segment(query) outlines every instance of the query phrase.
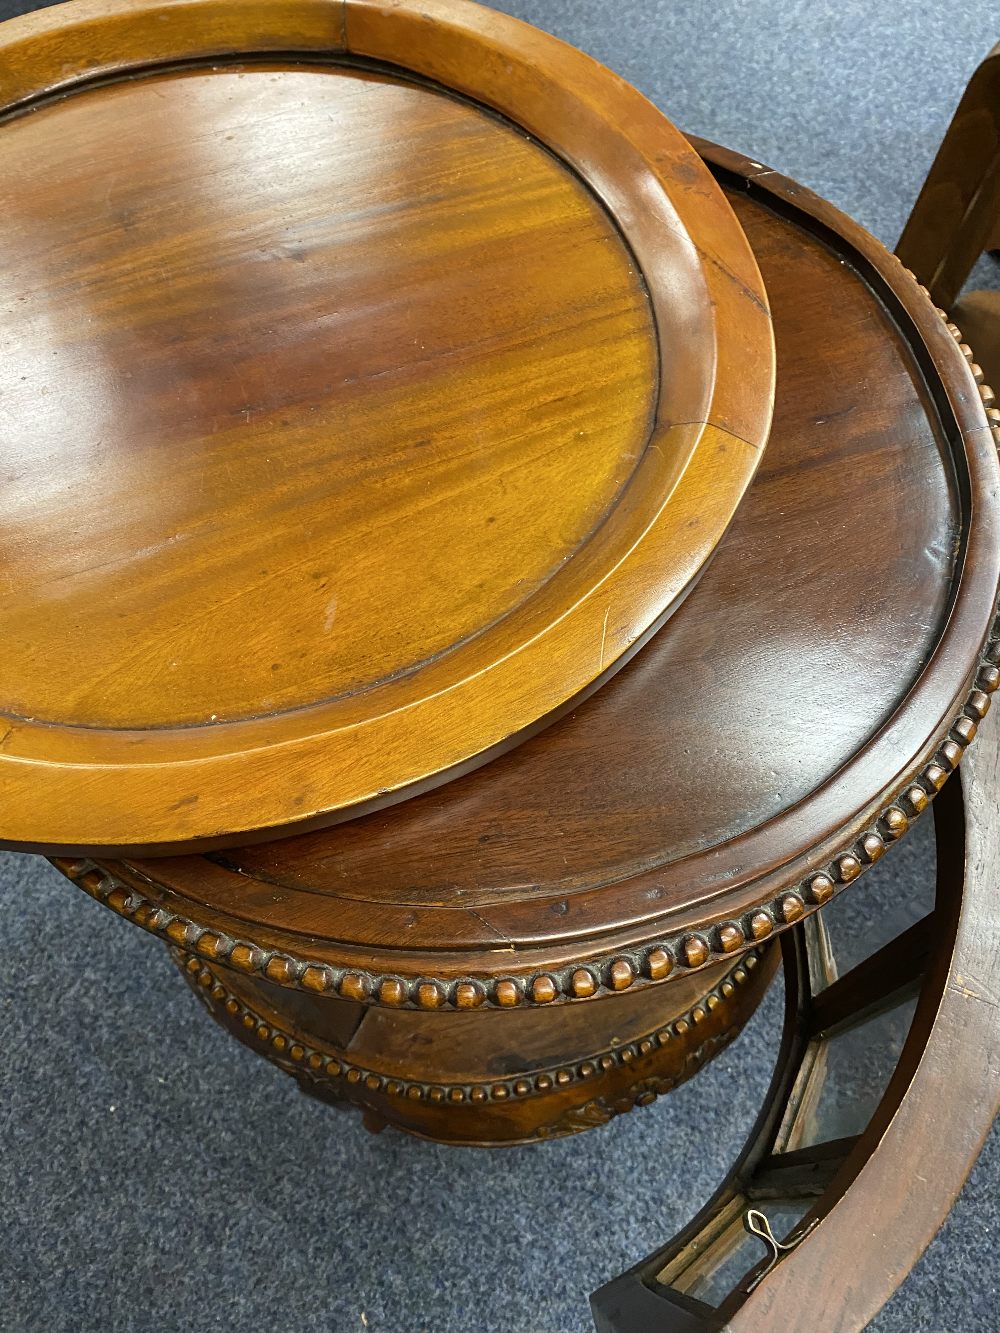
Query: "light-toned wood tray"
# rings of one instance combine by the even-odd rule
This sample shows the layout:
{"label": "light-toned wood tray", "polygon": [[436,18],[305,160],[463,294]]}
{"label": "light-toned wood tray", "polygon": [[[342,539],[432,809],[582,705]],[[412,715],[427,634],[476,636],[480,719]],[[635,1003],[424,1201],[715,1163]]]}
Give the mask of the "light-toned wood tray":
{"label": "light-toned wood tray", "polygon": [[723,195],[684,138],[633,89],[580,53],[512,19],[457,0],[405,4],[324,0],[80,0],[0,26],[0,173],[9,186],[0,220],[2,384],[0,547],[0,842],[48,850],[202,847],[335,821],[437,784],[512,745],[600,685],[668,618],[704,568],[753,476],[769,429],[774,383],[772,328],[757,264]]}

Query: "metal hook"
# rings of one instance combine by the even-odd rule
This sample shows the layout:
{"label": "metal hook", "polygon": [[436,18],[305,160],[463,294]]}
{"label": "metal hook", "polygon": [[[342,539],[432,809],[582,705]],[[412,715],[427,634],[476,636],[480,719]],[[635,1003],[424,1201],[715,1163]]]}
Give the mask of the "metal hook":
{"label": "metal hook", "polygon": [[750,1207],[743,1216],[743,1224],[748,1233],[762,1240],[769,1249],[768,1261],[765,1266],[745,1289],[748,1295],[771,1272],[783,1255],[795,1249],[816,1224],[816,1219],[790,1242],[779,1242],[775,1237],[770,1223],[764,1212]]}

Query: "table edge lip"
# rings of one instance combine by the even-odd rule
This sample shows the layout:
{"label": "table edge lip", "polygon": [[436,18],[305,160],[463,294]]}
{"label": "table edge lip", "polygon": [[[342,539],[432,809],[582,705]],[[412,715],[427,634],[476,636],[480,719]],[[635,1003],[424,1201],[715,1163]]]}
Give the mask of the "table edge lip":
{"label": "table edge lip", "polygon": [[[774,409],[775,349],[766,292],[754,255],[727,198],[679,130],[637,90],[584,53],[535,27],[465,0],[432,0],[413,8],[387,0],[274,0],[264,14],[256,0],[75,0],[0,23],[0,53],[12,69],[0,117],[110,81],[154,74],[186,59],[236,61],[249,55],[374,61],[478,103],[527,131],[584,183],[636,260],[653,318],[660,366],[656,411],[644,453],[609,513],[620,534],[600,561],[579,552],[541,590],[499,623],[517,627],[510,642],[492,626],[415,674],[378,684],[375,711],[355,698],[205,727],[114,730],[10,718],[0,748],[0,779],[8,793],[0,845],[15,850],[175,853],[282,836],[359,817],[458,778],[551,724],[614,674],[676,610],[714,554],[759,466]],[[669,252],[699,297],[687,320],[705,349],[691,402],[663,398],[671,358],[660,335],[677,274],[659,272],[659,251]],[[704,476],[716,476],[710,513],[682,548],[670,503],[696,493],[704,510]],[[658,471],[662,500],[629,518],[619,501],[638,473]],[[545,94],[510,92],[502,63],[530,72]],[[567,100],[604,131],[592,148],[563,105]],[[462,731],[451,722],[456,709],[481,725]],[[412,41],[413,59],[395,60],[403,37]],[[648,447],[669,434],[677,450]],[[718,457],[728,457],[724,481],[718,482]],[[725,312],[739,312],[739,338]],[[476,67],[468,52],[489,56]]]}

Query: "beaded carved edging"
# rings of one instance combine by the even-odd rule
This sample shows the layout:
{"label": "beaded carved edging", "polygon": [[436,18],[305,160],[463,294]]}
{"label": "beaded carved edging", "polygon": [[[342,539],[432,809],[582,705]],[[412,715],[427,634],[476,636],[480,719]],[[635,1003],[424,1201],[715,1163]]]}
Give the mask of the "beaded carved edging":
{"label": "beaded carved edging", "polygon": [[[976,361],[973,350],[964,340],[961,331],[950,319],[946,311],[940,307],[934,306],[935,311],[959,346],[960,350],[965,358],[978,389],[988,424],[991,429],[994,443],[1000,452],[1000,411],[997,407],[995,393],[985,381],[984,373]],[[918,281],[914,273],[904,267],[903,271],[916,282],[919,289],[928,301],[932,300],[930,290]]]}
{"label": "beaded carved edging", "polygon": [[538,1128],[533,1137],[543,1139],[563,1137],[606,1124],[616,1117],[638,1107],[649,1105],[695,1075],[712,1057],[731,1043],[740,1034],[741,1027],[732,1027],[708,1038],[687,1054],[681,1070],[675,1075],[663,1077],[652,1076],[642,1080],[619,1097],[594,1099],[580,1107],[569,1108],[553,1123]]}
{"label": "beaded carved edging", "polygon": [[498,978],[470,976],[454,979],[425,976],[411,978],[334,965],[264,948],[204,927],[149,901],[137,890],[88,860],[52,859],[55,866],[92,897],[144,929],[185,950],[283,986],[394,1008],[473,1010],[480,1007],[504,1008],[580,1001],[665,981],[679,968],[688,973],[740,953],[802,920],[863,874],[930,804],[955,770],[991,704],[990,696],[1000,685],[1000,619],[994,625],[965,706],[938,741],[931,761],[922,765],[861,835],[808,877],[737,919],[715,923],[636,949],[559,969]]}
{"label": "beaded carved edging", "polygon": [[[178,965],[187,973],[197,993],[202,993],[210,1012],[215,1005],[259,1040],[269,1059],[287,1072],[320,1083],[341,1083],[371,1092],[438,1104],[474,1106],[545,1094],[629,1065],[672,1043],[683,1039],[735,995],[737,988],[744,986],[761,960],[765,949],[754,949],[687,1012],[649,1034],[577,1062],[559,1065],[530,1074],[474,1084],[427,1083],[389,1077],[356,1063],[335,1048],[322,1050],[299,1040],[258,1013],[226,987],[208,964],[178,948],[172,950]],[[691,1076],[715,1051],[733,1039],[741,1029],[737,1026],[707,1039],[687,1055],[682,1069],[673,1077],[644,1079],[608,1106],[607,1118],[638,1105],[645,1105]],[[575,1131],[571,1128],[548,1128],[538,1131],[539,1137]],[[592,1121],[574,1126],[579,1130],[604,1121]],[[587,1106],[605,1105],[595,1101]]]}
{"label": "beaded carved edging", "polygon": [[[516,974],[500,978],[469,976],[457,979],[422,976],[414,978],[341,967],[272,950],[206,928],[150,902],[142,894],[87,859],[53,858],[55,866],[93,897],[145,929],[203,957],[286,986],[391,1007],[472,1009],[579,1001],[667,980],[676,968],[691,971],[742,952],[815,911],[872,865],[929,805],[959,764],[1000,683],[1000,616],[996,614],[974,675],[974,684],[961,709],[932,744],[932,758],[917,769],[861,835],[806,878],[740,918],[711,924],[647,945],[556,970]],[[1000,451],[1000,411],[969,346],[943,310],[935,307],[965,358],[979,393],[995,445]],[[917,282],[918,289],[930,300],[928,289]]]}

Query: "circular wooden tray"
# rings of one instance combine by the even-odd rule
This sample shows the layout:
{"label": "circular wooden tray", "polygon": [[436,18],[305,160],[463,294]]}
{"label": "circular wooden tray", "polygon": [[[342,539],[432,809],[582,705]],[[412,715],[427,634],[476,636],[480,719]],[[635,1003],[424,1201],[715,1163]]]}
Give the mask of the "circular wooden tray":
{"label": "circular wooden tray", "polygon": [[635,91],[583,55],[507,17],[451,0],[406,7],[390,2],[119,0],[58,6],[0,28],[4,96],[0,172],[18,184],[0,218],[7,273],[0,311],[4,364],[0,793],[0,838],[6,845],[50,849],[166,848],[333,821],[442,782],[528,735],[617,670],[675,608],[709,560],[755,471],[770,423],[774,378],[771,323],[756,261],[723,195],[683,137]]}
{"label": "circular wooden tray", "polygon": [[173,945],[278,985],[382,1005],[420,1009],[573,1005],[676,982],[785,930],[862,877],[933,801],[957,766],[1000,684],[1000,619],[995,618],[1000,559],[1000,426],[992,431],[966,351],[913,280],[875,240],[804,188],[731,153],[705,145],[760,261],[773,306],[779,367],[775,421],[761,471],[705,575],[670,625],[603,689],[559,722],[481,770],[389,810],[298,837],[202,856],[64,861],[61,867],[98,900]]}

